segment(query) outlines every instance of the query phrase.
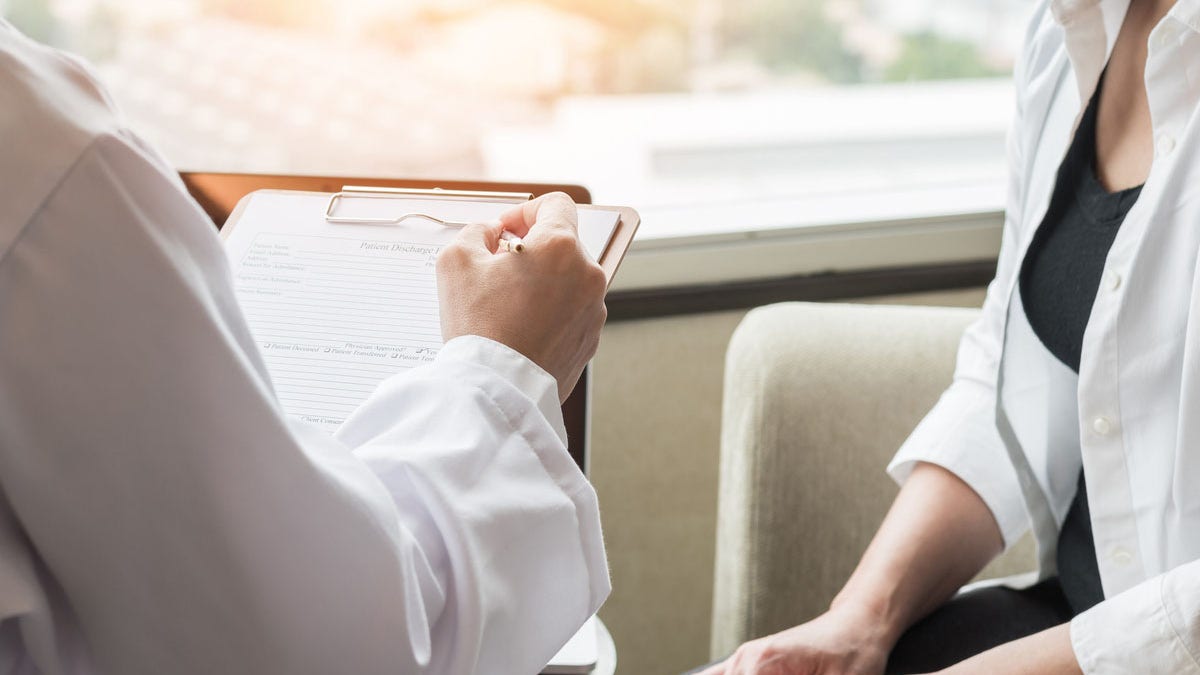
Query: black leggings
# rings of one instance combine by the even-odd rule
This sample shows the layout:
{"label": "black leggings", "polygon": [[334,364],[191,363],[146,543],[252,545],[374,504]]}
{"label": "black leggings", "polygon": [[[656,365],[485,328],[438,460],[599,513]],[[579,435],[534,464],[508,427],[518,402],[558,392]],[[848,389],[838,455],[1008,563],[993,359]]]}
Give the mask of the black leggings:
{"label": "black leggings", "polygon": [[959,595],[908,629],[897,643],[890,656],[886,672],[890,675],[900,675],[940,670],[997,646],[1025,637],[1071,620],[1074,615],[1056,577],[1022,590],[1015,590],[1003,587],[987,587]]}
{"label": "black leggings", "polygon": [[[886,671],[887,675],[901,675],[937,671],[1005,643],[1022,638],[1071,620],[1074,615],[1057,579],[1052,578],[1020,591],[1002,587],[987,587],[958,595],[907,630],[898,641],[890,656]],[[701,668],[688,673],[698,673],[705,668]]]}

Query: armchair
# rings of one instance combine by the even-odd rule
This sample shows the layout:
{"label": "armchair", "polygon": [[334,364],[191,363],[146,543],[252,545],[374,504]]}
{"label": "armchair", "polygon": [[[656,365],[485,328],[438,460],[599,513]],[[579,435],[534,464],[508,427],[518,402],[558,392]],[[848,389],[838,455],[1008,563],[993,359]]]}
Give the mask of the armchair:
{"label": "armchair", "polygon": [[[965,327],[978,315],[977,310],[871,305],[784,303],[751,311],[736,330],[728,350],[725,375],[711,649],[713,659],[730,654],[740,643],[803,622],[823,612],[852,571],[898,490],[884,470],[891,456],[951,381],[958,341]],[[1034,569],[1033,543],[1028,537],[983,571],[982,579]]]}

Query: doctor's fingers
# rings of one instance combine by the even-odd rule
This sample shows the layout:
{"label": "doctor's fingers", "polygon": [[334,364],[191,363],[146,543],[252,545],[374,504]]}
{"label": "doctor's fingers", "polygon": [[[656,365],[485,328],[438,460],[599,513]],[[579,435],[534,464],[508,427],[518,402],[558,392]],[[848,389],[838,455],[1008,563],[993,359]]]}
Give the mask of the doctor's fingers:
{"label": "doctor's fingers", "polygon": [[439,256],[439,264],[442,257],[450,257],[463,256],[469,258],[483,257],[497,252],[501,233],[503,228],[499,221],[494,221],[485,223],[472,223],[463,227],[453,241],[443,248]]}
{"label": "doctor's fingers", "polygon": [[505,229],[520,237],[537,239],[543,231],[568,230],[573,234],[577,232],[578,215],[576,206],[569,196],[560,192],[547,194],[513,208],[501,215],[500,220]]}

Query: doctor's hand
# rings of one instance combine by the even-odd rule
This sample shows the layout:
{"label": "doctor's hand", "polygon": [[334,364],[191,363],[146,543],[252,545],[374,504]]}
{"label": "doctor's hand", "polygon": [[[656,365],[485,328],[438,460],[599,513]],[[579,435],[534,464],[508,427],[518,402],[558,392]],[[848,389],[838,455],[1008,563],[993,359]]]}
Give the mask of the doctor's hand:
{"label": "doctor's hand", "polygon": [[[437,274],[443,339],[447,341],[462,335],[478,335],[500,342],[523,354],[557,380],[560,401],[566,400],[598,346],[600,331],[608,314],[604,302],[607,286],[604,271],[588,256],[578,235],[576,206],[567,195],[555,192],[523,204],[505,213],[498,222],[467,226],[437,257]],[[500,235],[505,230],[524,239],[526,248],[517,254],[499,250]]]}
{"label": "doctor's hand", "polygon": [[872,629],[873,623],[865,617],[857,617],[845,612],[831,611],[801,625],[744,644],[726,661],[701,672],[700,675],[883,675],[890,647],[880,633]]}

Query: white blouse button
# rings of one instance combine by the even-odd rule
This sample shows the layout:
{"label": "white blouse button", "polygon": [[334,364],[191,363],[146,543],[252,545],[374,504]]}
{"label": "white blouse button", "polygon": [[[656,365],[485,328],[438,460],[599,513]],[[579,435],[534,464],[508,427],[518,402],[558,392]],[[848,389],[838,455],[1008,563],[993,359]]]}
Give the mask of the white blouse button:
{"label": "white blouse button", "polygon": [[1104,436],[1112,432],[1112,423],[1108,418],[1101,416],[1094,418],[1092,425],[1093,430],[1098,434]]}
{"label": "white blouse button", "polygon": [[1110,291],[1116,291],[1120,286],[1122,282],[1122,278],[1120,274],[1112,270],[1105,272],[1104,281],[1105,288]]}
{"label": "white blouse button", "polygon": [[1167,156],[1176,148],[1176,142],[1174,138],[1167,134],[1162,134],[1158,137],[1157,144],[1157,148],[1159,156]]}
{"label": "white blouse button", "polygon": [[1133,563],[1133,556],[1130,551],[1122,547],[1118,547],[1111,553],[1110,558],[1113,563],[1123,567]]}

